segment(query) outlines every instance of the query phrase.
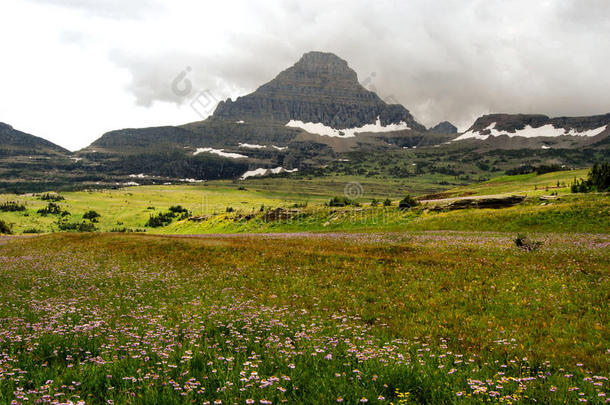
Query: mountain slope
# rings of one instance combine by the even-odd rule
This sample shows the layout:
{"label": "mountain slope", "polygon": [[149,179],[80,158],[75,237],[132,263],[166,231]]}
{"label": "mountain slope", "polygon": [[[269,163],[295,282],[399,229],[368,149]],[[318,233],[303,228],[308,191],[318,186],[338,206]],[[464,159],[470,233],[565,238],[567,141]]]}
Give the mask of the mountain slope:
{"label": "mountain slope", "polygon": [[42,138],[19,131],[7,124],[0,122],[0,155],[4,156],[27,155],[68,155],[72,152]]}
{"label": "mountain slope", "polygon": [[[239,163],[247,162],[250,169],[281,166],[287,169],[314,167],[326,164],[335,159],[337,154],[349,150],[386,149],[390,143],[396,147],[420,145],[427,129],[417,122],[404,106],[387,104],[374,93],[365,89],[358,81],[357,75],[344,60],[330,53],[308,52],[295,65],[283,71],[275,78],[248,95],[219,103],[213,115],[206,120],[175,127],[162,127],[110,131],[78,153],[102,164],[104,159],[142,161],[142,157],[160,152],[169,153],[188,159],[203,151],[200,156],[217,155],[233,163],[236,155],[245,156]],[[331,136],[322,136],[314,130],[308,129],[307,125],[314,125],[331,132]],[[438,135],[428,137],[436,142]]]}
{"label": "mountain slope", "polygon": [[[468,130],[457,137],[455,141],[474,139],[484,141],[497,141],[519,145],[530,145],[542,142],[560,147],[574,147],[575,145],[592,144],[610,135],[610,114],[584,117],[564,117],[550,118],[545,115],[521,114],[491,114],[479,117]],[[532,138],[536,141],[526,141]],[[515,141],[510,142],[509,137]]]}

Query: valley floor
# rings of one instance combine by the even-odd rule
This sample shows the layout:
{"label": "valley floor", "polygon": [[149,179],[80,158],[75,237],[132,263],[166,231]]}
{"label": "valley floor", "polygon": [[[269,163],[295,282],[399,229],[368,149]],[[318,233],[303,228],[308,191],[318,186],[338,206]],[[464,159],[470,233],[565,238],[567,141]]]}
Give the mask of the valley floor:
{"label": "valley floor", "polygon": [[[22,207],[19,211],[0,212],[0,220],[8,224],[15,234],[84,230],[108,232],[143,232],[159,234],[187,234],[301,232],[443,230],[534,232],[569,232],[610,233],[610,197],[607,193],[571,194],[568,186],[574,178],[586,176],[586,170],[547,173],[543,175],[532,174],[499,177],[486,182],[460,187],[435,194],[420,196],[421,205],[407,210],[399,210],[398,204],[404,190],[383,182],[351,177],[338,177],[332,180],[274,179],[254,179],[248,182],[215,182],[193,185],[165,185],[126,187],[114,190],[93,190],[50,194],[59,201],[45,200],[47,193],[19,195],[0,194],[0,211],[6,202]],[[450,210],[445,207],[453,201],[515,195],[527,196],[524,202],[509,208]],[[336,207],[327,205],[332,196],[343,196],[346,190],[355,192],[358,206]],[[178,213],[165,222],[153,226],[148,222],[151,217],[164,215],[176,205],[188,213]],[[92,221],[85,219],[84,214],[91,210],[100,215]],[[52,203],[58,208],[54,213],[40,213]],[[387,198],[389,206],[382,204]]]}
{"label": "valley floor", "polygon": [[108,404],[235,403],[465,403],[607,403],[610,338],[608,306],[610,286],[610,237],[606,234],[538,234],[531,237],[542,244],[532,251],[516,248],[511,232],[416,232],[181,236],[157,236],[142,234],[57,234],[5,240],[0,246],[0,402],[20,404],[43,402]]}

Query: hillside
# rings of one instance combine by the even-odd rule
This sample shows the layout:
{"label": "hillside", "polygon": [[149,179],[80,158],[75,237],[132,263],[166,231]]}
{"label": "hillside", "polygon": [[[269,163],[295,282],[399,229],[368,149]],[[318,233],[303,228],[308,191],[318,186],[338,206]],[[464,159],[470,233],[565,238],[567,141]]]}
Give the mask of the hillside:
{"label": "hillside", "polygon": [[601,147],[610,134],[610,114],[582,117],[562,117],[550,118],[544,115],[518,114],[491,114],[479,117],[468,130],[457,137],[454,141],[462,141],[473,140],[484,141],[488,147],[508,148],[512,149],[523,148],[562,149],[572,149],[582,147]]}
{"label": "hillside", "polygon": [[70,151],[42,138],[22,132],[5,123],[0,122],[0,156],[40,156],[44,155],[51,156],[67,156],[71,154]]}

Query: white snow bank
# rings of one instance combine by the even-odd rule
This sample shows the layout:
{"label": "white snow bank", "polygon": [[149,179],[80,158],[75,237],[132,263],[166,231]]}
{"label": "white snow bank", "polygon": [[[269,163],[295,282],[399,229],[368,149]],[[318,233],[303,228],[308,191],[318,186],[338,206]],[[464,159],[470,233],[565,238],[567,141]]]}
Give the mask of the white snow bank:
{"label": "white snow bank", "polygon": [[272,144],[272,148],[276,148],[274,149],[281,151],[288,149],[287,145],[286,147],[281,147],[273,145]]}
{"label": "white snow bank", "polygon": [[401,122],[397,124],[390,124],[386,126],[381,125],[379,117],[377,117],[375,124],[366,124],[360,127],[343,129],[335,129],[320,123],[313,123],[309,122],[307,123],[297,120],[290,120],[285,126],[300,128],[310,133],[324,136],[345,138],[354,137],[356,133],[373,132],[389,132],[401,130],[407,130],[411,128],[404,122]]}
{"label": "white snow bank", "polygon": [[298,171],[298,169],[285,169],[281,167],[275,167],[277,168],[269,169],[259,168],[245,172],[240,178],[242,180],[250,177],[254,177],[265,176],[271,174],[277,174],[286,172],[290,173]]}
{"label": "white snow bank", "polygon": [[193,155],[197,155],[201,153],[210,153],[225,157],[238,159],[236,158],[247,158],[248,156],[236,153],[224,152],[224,150],[222,149],[206,148],[197,148]]}
{"label": "white snow bank", "polygon": [[[456,141],[467,139],[477,139],[484,140],[494,135],[494,137],[504,135],[511,137],[516,137],[516,136],[528,138],[541,137],[574,136],[583,136],[592,137],[597,135],[604,131],[608,126],[604,126],[597,128],[588,130],[580,131],[573,129],[567,129],[561,127],[557,128],[550,124],[535,128],[528,125],[523,128],[512,133],[505,131],[500,131],[495,128],[497,122],[493,122],[482,131],[467,131],[453,140]],[[481,134],[481,132],[485,131],[490,130],[490,135]]]}
{"label": "white snow bank", "polygon": [[267,147],[263,145],[252,144],[244,143],[240,143],[237,145],[241,148],[258,149],[263,149]]}

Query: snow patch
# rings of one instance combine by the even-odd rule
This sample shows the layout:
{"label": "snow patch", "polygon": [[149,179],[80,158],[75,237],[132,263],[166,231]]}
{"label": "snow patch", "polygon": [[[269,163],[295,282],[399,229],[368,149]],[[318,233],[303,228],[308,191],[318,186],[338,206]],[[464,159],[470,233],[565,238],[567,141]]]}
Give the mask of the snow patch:
{"label": "snow patch", "polygon": [[299,128],[313,134],[324,136],[345,138],[354,137],[357,133],[374,132],[389,132],[401,130],[407,130],[411,128],[403,121],[397,124],[390,124],[385,126],[381,125],[379,117],[377,117],[375,124],[366,124],[360,127],[341,129],[335,129],[320,123],[314,123],[310,122],[306,123],[298,120],[290,120],[285,126]]}
{"label": "snow patch", "polygon": [[127,182],[122,185],[129,186],[139,186],[140,184],[136,182],[130,181],[131,182]]}
{"label": "snow patch", "polygon": [[224,157],[233,158],[237,159],[238,158],[248,158],[248,156],[236,153],[224,152],[224,150],[222,149],[217,149],[206,147],[208,148],[197,148],[193,155],[197,155],[201,153],[209,153],[218,155]]}
{"label": "snow patch", "polygon": [[199,180],[191,178],[187,178],[183,179],[179,179],[179,181],[183,182],[194,183],[201,183],[205,181],[203,180]]}
{"label": "snow patch", "polygon": [[273,149],[274,147],[275,149],[281,151],[286,150],[288,149],[287,145],[286,147],[281,147],[273,145],[272,144]]}
{"label": "snow patch", "polygon": [[244,143],[240,143],[237,145],[241,148],[258,149],[263,149],[267,147],[263,145],[252,144]]}
{"label": "snow patch", "polygon": [[76,163],[82,160],[82,158],[74,157],[70,157],[70,159],[74,161]]}
{"label": "snow patch", "polygon": [[[534,128],[528,125],[523,128],[512,133],[505,131],[500,131],[496,129],[496,122],[493,122],[482,131],[475,131],[471,130],[464,133],[453,140],[456,141],[467,139],[475,139],[484,140],[492,136],[496,137],[503,135],[514,137],[518,136],[527,138],[544,137],[573,136],[583,136],[592,137],[598,135],[604,131],[608,126],[604,126],[590,130],[578,131],[574,129],[568,129],[560,127],[556,128],[551,124],[547,124],[540,127]],[[485,131],[490,131],[489,135],[480,134]]]}
{"label": "snow patch", "polygon": [[134,178],[144,178],[149,177],[149,176],[143,173],[139,173],[141,174],[132,174],[127,177]]}
{"label": "snow patch", "polygon": [[541,148],[542,149],[550,149],[551,147],[546,145],[542,145]]}
{"label": "snow patch", "polygon": [[243,174],[240,178],[241,180],[251,177],[256,177],[265,176],[271,174],[277,174],[286,172],[290,173],[298,171],[298,168],[290,169],[285,169],[282,167],[275,167],[277,168],[268,169],[260,168],[248,171]]}
{"label": "snow patch", "polygon": [[239,124],[243,124],[246,122],[242,120],[238,120],[240,121],[236,121],[235,123]]}

